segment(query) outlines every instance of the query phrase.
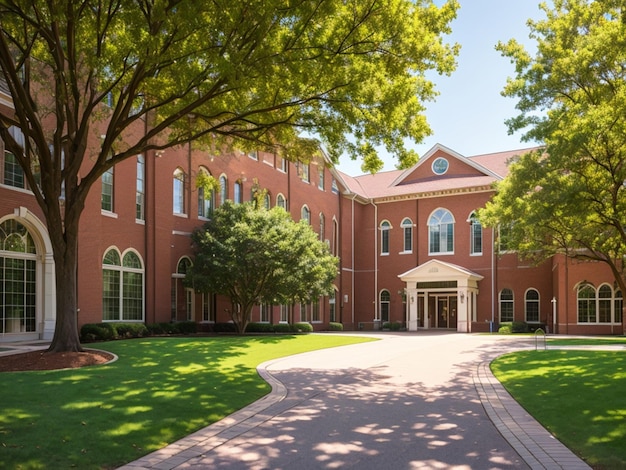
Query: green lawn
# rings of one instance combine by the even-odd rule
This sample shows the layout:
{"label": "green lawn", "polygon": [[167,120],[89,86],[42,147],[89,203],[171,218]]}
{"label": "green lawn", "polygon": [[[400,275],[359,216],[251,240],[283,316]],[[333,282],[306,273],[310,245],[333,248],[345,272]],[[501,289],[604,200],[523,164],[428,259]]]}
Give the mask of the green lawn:
{"label": "green lawn", "polygon": [[626,353],[617,351],[548,350],[544,351],[526,351],[504,355],[494,361],[491,366],[494,373],[516,400],[563,443],[596,469],[626,469]]}
{"label": "green lawn", "polygon": [[590,345],[622,345],[626,344],[626,337],[622,336],[613,336],[609,337],[568,338],[548,338],[547,341],[548,346],[552,345],[565,346]]}
{"label": "green lawn", "polygon": [[0,469],[36,469],[69,468],[91,469],[114,468],[164,446],[216,421],[256,400],[269,392],[271,388],[256,374],[256,366],[267,360],[312,350],[363,342],[371,339],[337,335],[299,335],[291,336],[152,338],[111,342],[89,345],[118,354],[119,360],[111,364],[64,371],[12,372],[0,374]]}

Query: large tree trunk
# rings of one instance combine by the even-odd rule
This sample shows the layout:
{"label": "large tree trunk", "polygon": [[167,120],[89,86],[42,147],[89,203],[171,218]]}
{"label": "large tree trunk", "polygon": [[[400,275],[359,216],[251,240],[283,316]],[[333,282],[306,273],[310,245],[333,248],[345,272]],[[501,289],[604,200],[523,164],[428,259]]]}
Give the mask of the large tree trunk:
{"label": "large tree trunk", "polygon": [[80,343],[77,322],[77,283],[78,225],[78,217],[65,221],[65,227],[61,224],[48,224],[54,252],[56,283],[56,320],[54,336],[48,351],[57,352],[77,352],[83,350]]}

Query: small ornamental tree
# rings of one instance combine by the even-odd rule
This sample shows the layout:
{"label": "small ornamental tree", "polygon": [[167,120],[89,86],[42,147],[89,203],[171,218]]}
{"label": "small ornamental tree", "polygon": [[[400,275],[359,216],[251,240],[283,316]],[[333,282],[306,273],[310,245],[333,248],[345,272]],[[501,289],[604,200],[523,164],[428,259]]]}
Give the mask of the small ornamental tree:
{"label": "small ornamental tree", "polygon": [[240,334],[244,332],[249,321],[252,308],[256,305],[265,303],[275,305],[309,301],[330,293],[333,288],[332,283],[338,273],[338,259],[331,254],[329,248],[305,221],[295,222],[283,208],[277,207],[268,210],[253,203],[235,204],[229,201],[214,211],[212,219],[192,234],[195,257],[193,264],[186,277],[186,284],[198,291],[215,293],[229,297],[231,301],[230,315]]}

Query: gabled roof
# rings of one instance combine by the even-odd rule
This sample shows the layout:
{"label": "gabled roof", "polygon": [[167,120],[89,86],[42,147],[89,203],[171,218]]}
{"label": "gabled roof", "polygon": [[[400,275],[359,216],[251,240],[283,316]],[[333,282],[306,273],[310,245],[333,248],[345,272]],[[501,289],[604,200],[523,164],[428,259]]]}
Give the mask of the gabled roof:
{"label": "gabled roof", "polygon": [[[382,200],[391,198],[426,197],[438,195],[462,192],[491,191],[494,182],[501,180],[508,174],[508,164],[516,156],[525,153],[533,148],[466,157],[440,144],[436,144],[411,168],[404,170],[397,170],[352,177],[339,172],[349,194],[355,195],[366,200],[378,199]],[[449,166],[447,170],[440,174],[435,173],[432,164],[441,157],[446,160]]]}
{"label": "gabled roof", "polygon": [[403,282],[416,282],[426,280],[430,281],[451,280],[461,280],[477,282],[483,279],[484,277],[465,268],[454,264],[435,259],[432,259],[423,264],[412,269],[398,276]]}

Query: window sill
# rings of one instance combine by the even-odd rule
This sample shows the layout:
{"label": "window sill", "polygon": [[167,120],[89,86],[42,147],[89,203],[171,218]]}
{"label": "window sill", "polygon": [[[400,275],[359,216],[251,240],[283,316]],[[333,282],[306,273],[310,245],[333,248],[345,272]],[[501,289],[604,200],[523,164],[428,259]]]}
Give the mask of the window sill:
{"label": "window sill", "polygon": [[173,216],[187,219],[189,218],[188,215],[189,214],[181,213],[173,213]]}
{"label": "window sill", "polygon": [[116,219],[118,218],[118,214],[117,213],[101,209],[101,215],[112,218]]}

